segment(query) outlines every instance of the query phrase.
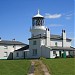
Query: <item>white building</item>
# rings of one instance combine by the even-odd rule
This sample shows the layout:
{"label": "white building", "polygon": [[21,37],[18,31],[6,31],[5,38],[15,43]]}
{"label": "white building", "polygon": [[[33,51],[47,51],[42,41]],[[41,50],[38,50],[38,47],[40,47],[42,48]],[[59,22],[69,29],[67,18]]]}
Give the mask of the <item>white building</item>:
{"label": "white building", "polygon": [[[30,28],[31,36],[31,38],[29,38],[29,50],[26,50],[25,46],[22,50],[22,48],[18,50],[15,51],[15,56],[16,54],[17,53],[24,52],[25,55],[26,52],[26,56],[24,55],[26,59],[27,58],[38,58],[42,57],[49,58],[64,57],[64,58],[70,56],[74,56],[75,54],[74,55],[75,48],[72,48],[71,45],[71,39],[70,39],[66,37],[66,33],[65,30],[62,30],[62,31],[61,35],[52,35],[50,32],[49,28],[47,28],[44,24],[44,17],[43,16],[39,14],[39,10],[38,13],[38,14],[32,17],[32,28]],[[20,58],[22,57],[17,57]]]}
{"label": "white building", "polygon": [[66,38],[66,34],[65,30],[62,30],[62,34],[60,35],[51,35],[49,28],[47,28],[44,24],[44,17],[43,16],[39,14],[39,10],[38,13],[38,14],[34,16],[33,15],[32,22],[32,28],[30,30],[31,34],[31,38],[29,38],[29,48],[30,52],[29,50],[30,55],[29,53],[29,58],[38,58],[43,57],[50,58],[61,57],[65,57],[69,55],[74,55],[74,51],[75,49],[71,47],[71,39]]}
{"label": "white building", "polygon": [[[71,42],[72,40],[66,37],[66,31],[64,30],[62,30],[61,35],[55,35],[51,34],[49,28],[47,28],[44,24],[44,18],[43,16],[39,14],[39,10],[38,13],[38,14],[32,17],[32,28],[30,28],[31,36],[31,38],[29,38],[29,45],[24,44],[24,43],[13,41],[9,42],[9,40],[7,44],[6,40],[4,43],[1,43],[2,42],[4,41],[0,41],[0,55],[0,59],[8,59],[6,58],[10,59],[8,58],[12,59],[10,58],[17,59],[32,58],[38,58],[42,57],[49,58],[64,57],[64,58],[67,57],[71,56],[75,56],[75,48],[71,47]],[[6,49],[3,47],[7,47],[8,45],[8,48]]]}
{"label": "white building", "polygon": [[14,51],[25,46],[27,45],[23,43],[18,41],[13,40],[11,41],[5,40],[1,40],[1,37],[0,40],[0,59],[13,59],[13,55],[14,57],[13,53]]}

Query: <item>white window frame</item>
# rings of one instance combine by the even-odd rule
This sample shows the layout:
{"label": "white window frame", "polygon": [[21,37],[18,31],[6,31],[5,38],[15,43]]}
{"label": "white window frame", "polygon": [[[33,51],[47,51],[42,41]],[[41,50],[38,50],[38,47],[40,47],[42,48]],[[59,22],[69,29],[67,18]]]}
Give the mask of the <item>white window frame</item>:
{"label": "white window frame", "polygon": [[4,57],[8,57],[8,52],[4,52]]}

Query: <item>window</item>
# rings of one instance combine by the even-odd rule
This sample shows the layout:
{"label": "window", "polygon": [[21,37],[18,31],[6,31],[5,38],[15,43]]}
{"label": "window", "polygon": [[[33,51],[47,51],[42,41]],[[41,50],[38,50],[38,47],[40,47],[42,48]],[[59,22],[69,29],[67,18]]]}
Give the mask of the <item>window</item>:
{"label": "window", "polygon": [[33,45],[36,45],[36,41],[33,41]]}
{"label": "window", "polygon": [[4,52],[4,57],[7,57],[8,55],[8,53],[6,52]]}
{"label": "window", "polygon": [[37,49],[33,49],[33,56],[36,56],[37,54]]}
{"label": "window", "polygon": [[41,45],[45,45],[45,40],[41,40]]}
{"label": "window", "polygon": [[55,42],[55,46],[57,47],[57,42]]}
{"label": "window", "polygon": [[19,53],[17,51],[16,56],[17,57],[19,57]]}
{"label": "window", "polygon": [[53,51],[53,54],[56,54],[56,51]]}
{"label": "window", "polygon": [[15,47],[13,44],[13,49]]}
{"label": "window", "polygon": [[5,44],[4,49],[8,49],[8,45],[7,47]]}

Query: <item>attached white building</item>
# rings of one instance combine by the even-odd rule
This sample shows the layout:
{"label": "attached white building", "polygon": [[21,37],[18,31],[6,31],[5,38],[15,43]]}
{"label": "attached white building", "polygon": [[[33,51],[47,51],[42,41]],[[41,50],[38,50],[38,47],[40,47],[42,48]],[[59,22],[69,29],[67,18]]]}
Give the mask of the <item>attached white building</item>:
{"label": "attached white building", "polygon": [[23,43],[18,41],[12,40],[13,41],[3,40],[0,39],[0,59],[13,59],[13,52],[18,49],[23,47],[27,45]]}

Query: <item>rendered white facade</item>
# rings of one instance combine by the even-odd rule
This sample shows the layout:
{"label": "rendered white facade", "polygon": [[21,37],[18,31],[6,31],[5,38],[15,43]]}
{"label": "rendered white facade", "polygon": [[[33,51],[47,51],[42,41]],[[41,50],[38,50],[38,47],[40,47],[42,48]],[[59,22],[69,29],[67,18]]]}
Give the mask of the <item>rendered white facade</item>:
{"label": "rendered white facade", "polygon": [[[15,44],[17,45],[11,44],[13,45],[9,44],[2,43],[1,45],[0,43],[0,59],[13,59],[13,52],[18,49],[24,47],[26,45],[19,45]],[[0,42],[3,42],[2,39]],[[11,42],[13,42],[12,40]]]}

